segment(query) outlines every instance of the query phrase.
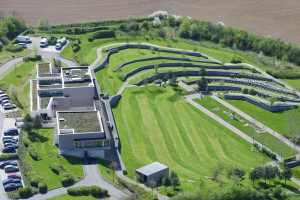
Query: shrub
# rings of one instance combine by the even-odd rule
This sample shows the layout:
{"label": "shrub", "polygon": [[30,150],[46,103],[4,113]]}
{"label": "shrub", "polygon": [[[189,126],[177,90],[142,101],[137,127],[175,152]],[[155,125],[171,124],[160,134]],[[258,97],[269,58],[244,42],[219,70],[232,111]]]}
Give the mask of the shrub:
{"label": "shrub", "polygon": [[102,31],[98,31],[93,34],[89,37],[89,41],[92,41],[96,39],[108,38],[112,38],[115,37],[115,31],[104,30]]}
{"label": "shrub", "polygon": [[79,51],[81,47],[80,46],[79,44],[73,44],[72,47],[73,52],[75,53]]}
{"label": "shrub", "polygon": [[48,189],[47,184],[43,182],[40,182],[38,185],[39,192],[42,193],[47,193]]}
{"label": "shrub", "polygon": [[23,187],[25,188],[20,188],[18,191],[20,198],[28,198],[32,196],[33,194],[32,189],[29,187]]}
{"label": "shrub", "polygon": [[14,153],[2,153],[0,156],[0,161],[9,160],[18,159],[18,154]]}
{"label": "shrub", "polygon": [[48,44],[51,45],[55,45],[57,41],[57,38],[52,36],[48,38]]}
{"label": "shrub", "polygon": [[68,173],[64,173],[66,174],[63,174],[63,178],[62,178],[61,182],[64,187],[67,187],[72,185],[75,183],[75,179],[74,176]]}
{"label": "shrub", "polygon": [[42,59],[41,55],[31,55],[33,56],[28,56],[23,58],[24,63],[25,62],[28,62],[33,61],[31,62],[41,61]]}
{"label": "shrub", "polygon": [[23,47],[17,44],[12,44],[5,47],[7,48],[5,48],[7,51],[15,53],[15,52],[19,52],[23,50]]}
{"label": "shrub", "polygon": [[37,152],[34,148],[29,148],[29,154],[33,160],[37,161],[41,160],[41,158]]}
{"label": "shrub", "polygon": [[234,57],[231,59],[231,63],[236,63],[234,64],[241,63],[242,63],[242,59],[238,57]]}
{"label": "shrub", "polygon": [[51,164],[50,167],[50,169],[56,174],[58,175],[65,171],[65,170],[62,165],[54,163],[55,164]]}
{"label": "shrub", "polygon": [[83,186],[79,187],[69,188],[67,191],[69,195],[76,196],[86,196],[91,195],[96,198],[107,197],[108,195],[108,194],[107,190],[105,190],[97,186]]}
{"label": "shrub", "polygon": [[29,141],[28,137],[23,137],[23,143],[25,147],[28,147],[30,143],[30,139]]}
{"label": "shrub", "polygon": [[90,193],[93,197],[98,198],[110,196],[108,194],[108,191],[101,188],[97,186],[90,186]]}
{"label": "shrub", "polygon": [[40,177],[32,177],[30,180],[30,185],[34,187],[38,187],[39,183],[40,183],[41,179]]}

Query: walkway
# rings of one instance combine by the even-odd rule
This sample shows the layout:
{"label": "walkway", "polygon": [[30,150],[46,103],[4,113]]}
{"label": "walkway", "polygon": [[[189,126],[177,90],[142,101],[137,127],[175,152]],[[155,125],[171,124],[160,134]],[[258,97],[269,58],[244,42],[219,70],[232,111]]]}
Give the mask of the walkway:
{"label": "walkway", "polygon": [[251,123],[254,124],[261,129],[265,130],[267,132],[279,140],[287,145],[291,148],[295,150],[299,153],[300,151],[300,147],[296,145],[286,138],[279,133],[273,130],[267,126],[253,118],[247,114],[235,107],[229,103],[218,97],[217,95],[213,94],[211,97],[218,102],[227,108],[236,113]]}
{"label": "walkway", "polygon": [[23,57],[18,57],[20,58],[16,58],[9,61],[5,63],[0,66],[0,78],[4,76],[7,72],[11,70],[11,68],[20,63],[23,61]]}

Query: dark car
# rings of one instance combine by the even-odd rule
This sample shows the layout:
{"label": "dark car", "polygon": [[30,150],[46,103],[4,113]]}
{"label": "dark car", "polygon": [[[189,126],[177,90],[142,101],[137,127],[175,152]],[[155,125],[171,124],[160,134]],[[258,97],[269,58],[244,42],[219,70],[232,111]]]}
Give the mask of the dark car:
{"label": "dark car", "polygon": [[11,184],[4,185],[4,189],[6,192],[13,191],[19,188],[23,187],[22,183],[9,183]]}
{"label": "dark car", "polygon": [[8,178],[2,181],[3,186],[4,185],[6,185],[12,183],[21,183],[21,180],[19,179]]}
{"label": "dark car", "polygon": [[10,100],[6,99],[6,100],[1,101],[1,105],[3,106],[12,104]]}
{"label": "dark car", "polygon": [[5,143],[4,146],[4,148],[13,148],[17,149],[18,147],[18,145],[14,143]]}
{"label": "dark car", "polygon": [[2,102],[2,101],[11,99],[7,96],[2,96],[0,99],[1,104]]}
{"label": "dark car", "polygon": [[19,171],[19,168],[16,166],[12,165],[8,165],[4,167],[4,171],[7,173],[15,172]]}
{"label": "dark car", "polygon": [[3,142],[18,142],[18,139],[13,137],[14,136],[4,136],[2,139]]}
{"label": "dark car", "polygon": [[2,152],[5,153],[16,153],[16,148],[10,146],[8,147],[3,148]]}
{"label": "dark car", "polygon": [[5,166],[10,165],[17,166],[18,165],[16,161],[5,161],[0,164],[0,168],[4,168]]}
{"label": "dark car", "polygon": [[19,134],[18,129],[14,128],[10,128],[4,131],[4,136],[14,136]]}
{"label": "dark car", "polygon": [[16,174],[9,174],[8,173],[7,178],[19,179],[22,179],[20,175]]}
{"label": "dark car", "polygon": [[17,107],[13,104],[7,104],[9,105],[5,105],[3,106],[4,110],[11,110],[16,108]]}

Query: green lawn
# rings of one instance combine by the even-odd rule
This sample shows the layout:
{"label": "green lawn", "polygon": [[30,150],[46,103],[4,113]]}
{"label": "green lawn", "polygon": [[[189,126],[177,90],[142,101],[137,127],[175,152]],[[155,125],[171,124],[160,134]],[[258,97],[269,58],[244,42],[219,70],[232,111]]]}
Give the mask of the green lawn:
{"label": "green lawn", "polygon": [[282,112],[276,113],[272,113],[254,105],[244,101],[234,100],[229,101],[229,102],[254,118],[268,126],[274,130],[287,137],[291,137],[299,135],[300,125],[299,121],[300,119],[300,108],[290,110]]}
{"label": "green lawn", "polygon": [[41,158],[41,160],[37,161],[33,160],[28,153],[25,156],[25,162],[27,166],[31,169],[28,173],[29,173],[29,177],[41,177],[44,182],[47,183],[49,189],[57,188],[62,186],[61,183],[62,176],[57,175],[50,170],[50,165],[56,163],[54,164],[59,164],[64,167],[65,171],[72,174],[79,179],[83,177],[82,163],[78,160],[70,158],[65,158],[59,155],[58,149],[54,146],[53,142],[54,130],[52,129],[39,129],[34,131],[36,140],[30,143],[30,147],[36,150],[36,151]]}
{"label": "green lawn", "polygon": [[73,196],[66,194],[67,195],[63,195],[55,197],[48,199],[49,200],[95,200],[97,199],[91,196]]}
{"label": "green lawn", "polygon": [[283,156],[285,157],[289,157],[293,156],[296,152],[292,149],[271,135],[265,132],[260,132],[253,126],[243,119],[237,116],[236,116],[234,120],[231,116],[232,112],[228,109],[210,97],[206,97],[196,101],[205,107],[212,112],[216,114],[227,122],[244,132],[246,134],[263,144],[278,154]]}
{"label": "green lawn", "polygon": [[14,53],[7,51],[3,49],[4,50],[0,51],[0,67],[2,63],[3,64],[14,58],[25,56],[29,54],[30,52],[30,51],[26,49],[19,52]]}
{"label": "green lawn", "polygon": [[294,88],[298,90],[300,90],[300,79],[284,79],[282,80],[288,83],[288,85],[289,85]]}
{"label": "green lawn", "polygon": [[122,144],[122,149],[121,153],[128,171],[129,177],[134,178],[134,170],[144,165],[155,161],[159,161],[170,166],[171,170],[176,171],[180,177],[183,185],[183,189],[194,189],[202,180],[210,183],[209,178],[215,168],[222,167],[227,169],[233,166],[240,167],[247,171],[253,167],[265,163],[269,159],[257,152],[252,152],[249,144],[245,142],[234,134],[186,103],[183,99],[181,90],[175,91],[169,88],[160,88],[153,86],[128,89],[123,96],[117,108],[113,109]]}
{"label": "green lawn", "polygon": [[[8,90],[9,96],[11,92],[14,89],[16,94],[17,100],[15,99],[11,96],[13,100],[17,101],[19,101],[19,107],[23,108],[24,112],[29,110],[30,101],[29,103],[29,92],[30,88],[29,79],[35,75],[35,63],[33,62],[26,62],[17,65],[0,79],[0,88],[6,90]],[[18,102],[14,103],[18,104]]]}

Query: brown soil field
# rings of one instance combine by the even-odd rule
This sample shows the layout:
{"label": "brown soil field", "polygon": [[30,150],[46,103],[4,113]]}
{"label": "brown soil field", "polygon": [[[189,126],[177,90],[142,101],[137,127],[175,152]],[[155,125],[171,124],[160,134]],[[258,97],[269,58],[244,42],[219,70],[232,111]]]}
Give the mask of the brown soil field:
{"label": "brown soil field", "polygon": [[165,10],[172,14],[182,15],[204,20],[208,20],[213,22],[222,21],[227,26],[231,26],[236,27],[253,32],[258,34],[280,38],[286,41],[300,43],[300,0],[0,0],[0,15],[10,14],[13,13],[22,17],[31,25],[37,25],[40,19],[48,19],[51,24],[61,24],[79,22],[95,21],[111,19],[117,19],[135,17],[146,16],[157,10]]}

